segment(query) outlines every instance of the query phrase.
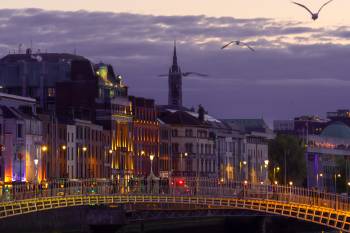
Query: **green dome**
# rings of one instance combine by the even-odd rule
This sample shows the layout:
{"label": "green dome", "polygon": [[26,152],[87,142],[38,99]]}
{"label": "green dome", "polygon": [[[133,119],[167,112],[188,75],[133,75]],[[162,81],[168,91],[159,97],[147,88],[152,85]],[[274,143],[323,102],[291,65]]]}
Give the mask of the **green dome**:
{"label": "green dome", "polygon": [[350,127],[349,127],[345,124],[341,122],[335,122],[328,126],[322,131],[321,136],[326,137],[338,138],[345,139],[350,139]]}

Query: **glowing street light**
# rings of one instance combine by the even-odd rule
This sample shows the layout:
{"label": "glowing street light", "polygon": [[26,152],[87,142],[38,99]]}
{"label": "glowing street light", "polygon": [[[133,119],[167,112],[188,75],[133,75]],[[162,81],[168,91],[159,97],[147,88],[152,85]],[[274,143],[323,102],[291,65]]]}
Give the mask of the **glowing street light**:
{"label": "glowing street light", "polygon": [[67,149],[66,145],[62,145],[62,150],[66,150]]}
{"label": "glowing street light", "polygon": [[265,166],[268,166],[269,164],[269,160],[265,160],[264,162]]}
{"label": "glowing street light", "polygon": [[247,161],[243,161],[243,163],[242,161],[243,165],[247,165]]}
{"label": "glowing street light", "polygon": [[35,167],[36,166],[37,166],[39,161],[36,157],[34,160]]}
{"label": "glowing street light", "polygon": [[85,152],[87,151],[87,147],[85,146],[81,149]]}
{"label": "glowing street light", "polygon": [[145,155],[145,151],[142,150],[141,153],[141,155]]}
{"label": "glowing street light", "polygon": [[278,181],[277,180],[273,182],[275,183],[273,184],[278,185]]}
{"label": "glowing street light", "polygon": [[109,154],[112,154],[113,152],[113,150],[111,149],[109,149]]}
{"label": "glowing street light", "polygon": [[43,145],[41,149],[44,153],[45,152],[48,150],[48,147],[45,145]]}
{"label": "glowing street light", "polygon": [[289,183],[290,186],[293,186],[293,182],[291,180]]}

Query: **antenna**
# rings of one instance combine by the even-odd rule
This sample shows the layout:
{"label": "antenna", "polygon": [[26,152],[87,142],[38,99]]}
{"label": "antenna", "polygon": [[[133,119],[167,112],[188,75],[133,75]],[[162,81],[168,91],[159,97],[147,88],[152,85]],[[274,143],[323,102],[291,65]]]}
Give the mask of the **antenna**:
{"label": "antenna", "polygon": [[21,42],[18,46],[18,53],[21,54],[22,43]]}

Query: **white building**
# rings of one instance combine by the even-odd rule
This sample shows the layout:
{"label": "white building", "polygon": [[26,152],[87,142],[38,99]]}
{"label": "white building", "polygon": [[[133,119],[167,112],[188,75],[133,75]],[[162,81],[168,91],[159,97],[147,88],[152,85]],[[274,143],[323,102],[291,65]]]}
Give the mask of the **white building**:
{"label": "white building", "polygon": [[31,182],[36,182],[41,180],[42,160],[41,150],[42,134],[42,127],[41,122],[37,116],[36,111],[36,101],[35,99],[0,93],[0,124],[1,146],[0,171],[0,180],[4,182],[18,181],[22,182],[26,181]]}

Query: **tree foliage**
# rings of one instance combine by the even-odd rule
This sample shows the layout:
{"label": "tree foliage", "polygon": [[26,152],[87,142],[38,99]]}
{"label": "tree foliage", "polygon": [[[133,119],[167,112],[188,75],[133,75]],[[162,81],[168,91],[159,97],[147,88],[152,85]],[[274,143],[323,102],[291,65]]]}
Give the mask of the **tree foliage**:
{"label": "tree foliage", "polygon": [[[305,147],[302,141],[295,136],[289,135],[278,135],[275,139],[270,141],[269,146],[269,177],[271,182],[278,181],[279,184],[284,184],[285,168],[286,170],[286,186],[291,180],[295,186],[296,185],[301,186],[306,184],[306,166],[305,151]],[[285,166],[285,158],[286,160],[286,169]]]}

